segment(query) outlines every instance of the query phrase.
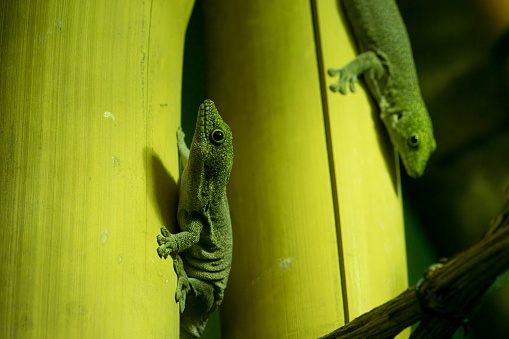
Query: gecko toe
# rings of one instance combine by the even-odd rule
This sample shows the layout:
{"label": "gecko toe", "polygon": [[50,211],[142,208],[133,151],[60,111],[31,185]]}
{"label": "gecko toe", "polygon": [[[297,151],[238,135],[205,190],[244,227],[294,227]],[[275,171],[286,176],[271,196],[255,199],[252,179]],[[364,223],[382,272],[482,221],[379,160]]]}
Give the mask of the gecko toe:
{"label": "gecko toe", "polygon": [[162,235],[166,237],[168,237],[170,234],[169,230],[164,226],[161,226],[160,230]]}
{"label": "gecko toe", "polygon": [[340,71],[340,69],[338,68],[329,68],[327,71],[327,72],[329,76],[333,76],[337,75]]}
{"label": "gecko toe", "polygon": [[335,84],[332,84],[328,87],[334,92],[338,92],[340,90],[339,87],[338,83],[333,83]]}
{"label": "gecko toe", "polygon": [[166,246],[166,244],[160,245],[157,249],[158,254],[160,258],[164,258],[165,259],[169,256],[171,252]]}
{"label": "gecko toe", "polygon": [[350,90],[352,93],[356,92],[356,83],[357,79],[356,78],[352,78],[351,80],[350,78]]}
{"label": "gecko toe", "polygon": [[157,238],[157,243],[160,245],[162,245],[167,242],[167,238],[163,237],[162,235],[158,235]]}
{"label": "gecko toe", "polygon": [[159,247],[157,249],[158,256],[161,258],[165,257],[164,256],[164,253],[162,249]]}

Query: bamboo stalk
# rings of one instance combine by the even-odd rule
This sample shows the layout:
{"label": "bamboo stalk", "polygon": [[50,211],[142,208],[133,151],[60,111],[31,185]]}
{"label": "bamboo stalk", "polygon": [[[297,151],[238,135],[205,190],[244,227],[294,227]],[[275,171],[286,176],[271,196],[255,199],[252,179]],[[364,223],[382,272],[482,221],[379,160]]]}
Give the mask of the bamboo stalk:
{"label": "bamboo stalk", "polygon": [[352,317],[389,298],[406,286],[406,268],[402,214],[395,160],[377,116],[373,116],[367,97],[362,94],[344,97],[328,93],[325,68],[339,63],[354,55],[335,2],[327,0],[316,17],[308,1],[279,2],[227,1],[204,3],[208,96],[214,100],[223,117],[233,130],[235,154],[234,165],[228,188],[234,240],[233,266],[221,313],[223,338],[253,338],[316,337],[344,323],[349,312]]}
{"label": "bamboo stalk", "polygon": [[[176,337],[178,333],[178,308],[174,300],[175,277],[171,264],[158,259],[155,238],[162,223],[174,223],[176,191],[178,173],[175,131],[180,119],[180,93],[183,41],[192,1],[167,2],[163,1],[97,2],[27,0],[2,3],[0,19],[0,101],[1,105],[0,162],[0,263],[0,338],[61,338]],[[164,184],[165,196],[157,193],[160,185]]]}

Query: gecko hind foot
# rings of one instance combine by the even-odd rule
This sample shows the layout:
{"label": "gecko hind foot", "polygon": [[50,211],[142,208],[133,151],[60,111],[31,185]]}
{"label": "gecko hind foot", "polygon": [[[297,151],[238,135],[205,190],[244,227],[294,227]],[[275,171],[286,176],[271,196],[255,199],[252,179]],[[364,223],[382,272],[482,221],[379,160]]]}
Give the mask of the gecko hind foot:
{"label": "gecko hind foot", "polygon": [[178,254],[173,261],[174,269],[177,275],[177,283],[175,295],[175,300],[179,303],[180,307],[180,312],[183,313],[185,309],[186,299],[187,295],[191,289],[190,283],[187,275],[184,268],[183,262],[180,256]]}

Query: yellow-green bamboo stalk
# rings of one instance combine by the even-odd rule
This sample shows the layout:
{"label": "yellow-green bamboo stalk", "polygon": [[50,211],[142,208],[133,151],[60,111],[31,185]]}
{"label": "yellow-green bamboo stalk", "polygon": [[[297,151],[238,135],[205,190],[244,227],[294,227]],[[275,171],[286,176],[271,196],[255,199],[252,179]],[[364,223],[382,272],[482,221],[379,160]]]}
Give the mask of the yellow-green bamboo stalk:
{"label": "yellow-green bamboo stalk", "polygon": [[175,276],[170,262],[158,259],[156,237],[162,222],[174,227],[176,188],[178,171],[174,132],[180,121],[180,93],[183,41],[193,1],[94,1],[27,0],[2,2],[0,13],[0,118],[1,122],[0,145],[0,338],[175,338],[178,334],[178,308],[174,300]]}
{"label": "yellow-green bamboo stalk", "polygon": [[392,149],[377,114],[372,112],[367,96],[361,91],[354,95],[343,96],[328,91],[327,85],[334,80],[326,78],[326,68],[344,64],[355,55],[341,18],[337,1],[331,0],[316,2],[314,15],[309,1],[225,1],[204,3],[208,92],[234,133],[235,159],[229,186],[229,196],[234,238],[234,257],[230,280],[221,315],[224,338],[311,338],[326,334],[351,319],[400,293],[407,285],[403,223],[397,167]]}

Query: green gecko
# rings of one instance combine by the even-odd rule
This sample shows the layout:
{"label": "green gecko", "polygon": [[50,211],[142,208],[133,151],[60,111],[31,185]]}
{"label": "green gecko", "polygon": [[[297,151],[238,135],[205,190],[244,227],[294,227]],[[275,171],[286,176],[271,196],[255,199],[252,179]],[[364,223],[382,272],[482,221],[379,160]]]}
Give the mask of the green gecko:
{"label": "green gecko", "polygon": [[200,105],[194,136],[189,150],[186,146],[182,129],[177,130],[178,149],[183,167],[180,179],[177,217],[181,232],[172,235],[163,225],[157,239],[159,256],[166,258],[171,254],[174,258],[174,268],[178,277],[175,297],[180,306],[181,317],[180,322],[180,338],[195,338],[200,337],[211,314],[218,309],[223,299],[230,271],[232,258],[232,230],[226,189],[233,163],[233,149],[231,129],[221,118],[212,100],[207,99]]}
{"label": "green gecko", "polygon": [[396,4],[394,0],[342,0],[348,19],[352,27],[354,35],[358,42],[361,53],[352,61],[342,68],[330,68],[328,72],[330,76],[340,75],[339,81],[330,86],[332,91],[346,94],[348,86],[351,92],[356,92],[355,84],[362,74],[370,92],[379,105],[381,118],[385,125],[391,140],[398,152],[409,176],[416,178],[422,176],[431,153],[436,149],[436,144],[433,134],[433,127],[420,91],[415,67],[407,31]]}

